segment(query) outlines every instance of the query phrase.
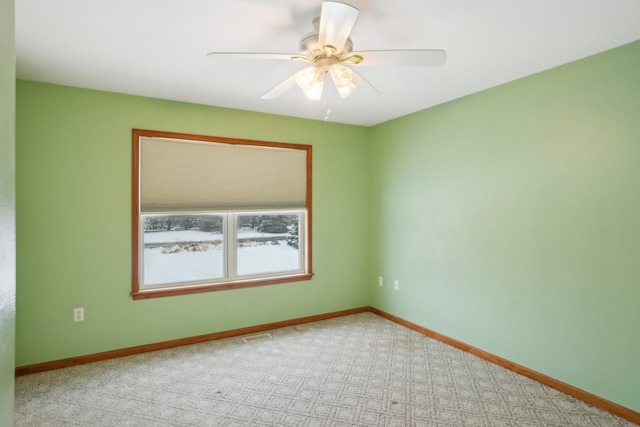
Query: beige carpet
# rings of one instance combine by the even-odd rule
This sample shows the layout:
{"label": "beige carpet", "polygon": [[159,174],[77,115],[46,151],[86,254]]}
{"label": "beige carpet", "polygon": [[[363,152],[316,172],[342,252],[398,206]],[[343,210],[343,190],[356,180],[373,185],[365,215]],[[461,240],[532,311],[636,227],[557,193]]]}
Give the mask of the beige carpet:
{"label": "beige carpet", "polygon": [[540,384],[370,313],[349,316],[270,331],[271,339],[246,342],[240,337],[149,353],[16,378],[15,426],[476,426],[631,426],[635,425]]}

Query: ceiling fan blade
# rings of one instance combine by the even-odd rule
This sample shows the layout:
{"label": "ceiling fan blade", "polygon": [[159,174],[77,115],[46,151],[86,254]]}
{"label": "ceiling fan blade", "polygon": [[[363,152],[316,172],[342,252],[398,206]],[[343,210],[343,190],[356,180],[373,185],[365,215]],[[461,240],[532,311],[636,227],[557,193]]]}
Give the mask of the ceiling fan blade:
{"label": "ceiling fan blade", "polygon": [[352,68],[353,74],[354,72],[356,86],[362,85],[371,89],[377,94],[380,95],[380,94],[379,90],[358,73],[354,70]]}
{"label": "ceiling fan blade", "polygon": [[338,53],[342,51],[359,13],[359,10],[349,5],[342,3],[330,1],[324,1],[322,5],[319,28],[318,44],[320,48],[329,45],[335,47]]}
{"label": "ceiling fan blade", "polygon": [[389,50],[387,51],[369,51],[353,52],[352,55],[358,55],[362,56],[363,60],[357,67],[374,66],[441,66],[446,62],[447,56],[445,50]]}
{"label": "ceiling fan blade", "polygon": [[276,86],[260,97],[262,99],[268,100],[277,98],[292,88],[296,85],[295,74],[294,74]]}
{"label": "ceiling fan blade", "polygon": [[250,59],[262,59],[285,60],[290,60],[297,55],[291,54],[260,53],[225,52],[209,52],[206,56],[210,58],[217,59]]}

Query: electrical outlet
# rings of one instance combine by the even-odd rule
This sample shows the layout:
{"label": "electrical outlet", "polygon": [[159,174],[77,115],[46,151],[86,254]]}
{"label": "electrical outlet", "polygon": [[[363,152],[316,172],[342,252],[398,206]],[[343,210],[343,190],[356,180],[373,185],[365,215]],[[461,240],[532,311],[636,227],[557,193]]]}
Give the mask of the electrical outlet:
{"label": "electrical outlet", "polygon": [[74,321],[76,322],[80,321],[84,321],[84,309],[82,308],[74,308],[74,312],[73,310],[74,316]]}
{"label": "electrical outlet", "polygon": [[399,280],[394,280],[394,290],[398,291],[399,289]]}
{"label": "electrical outlet", "polygon": [[382,287],[383,285],[383,278],[382,276],[378,276],[378,286]]}

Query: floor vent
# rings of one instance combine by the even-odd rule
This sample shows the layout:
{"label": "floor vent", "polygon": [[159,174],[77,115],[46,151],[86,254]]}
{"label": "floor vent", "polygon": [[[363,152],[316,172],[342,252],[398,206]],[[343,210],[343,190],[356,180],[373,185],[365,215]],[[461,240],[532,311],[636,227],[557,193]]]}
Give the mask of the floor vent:
{"label": "floor vent", "polygon": [[255,341],[259,341],[272,339],[272,336],[268,333],[263,333],[265,334],[260,334],[251,336],[243,337],[244,342],[247,343],[253,342]]}

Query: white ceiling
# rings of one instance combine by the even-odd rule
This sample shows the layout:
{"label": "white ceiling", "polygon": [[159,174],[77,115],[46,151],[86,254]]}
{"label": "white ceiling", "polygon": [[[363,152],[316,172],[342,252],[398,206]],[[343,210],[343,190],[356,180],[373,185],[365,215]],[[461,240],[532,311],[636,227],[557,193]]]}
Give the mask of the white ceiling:
{"label": "white ceiling", "polygon": [[[310,101],[295,87],[277,100],[261,100],[260,96],[307,64],[297,61],[251,60],[216,61],[204,56],[210,51],[297,53],[299,40],[313,29],[311,22],[320,12],[320,0],[15,0],[16,16],[17,74],[19,78],[172,100],[314,119],[324,120],[328,101]],[[369,67],[356,70],[380,91],[380,95],[365,87],[358,87],[353,95],[343,100],[329,90],[330,121],[370,126],[640,39],[640,0],[345,0],[361,11],[351,34],[355,50],[420,49],[445,49],[448,55],[448,61],[441,68]]]}

